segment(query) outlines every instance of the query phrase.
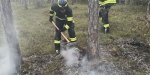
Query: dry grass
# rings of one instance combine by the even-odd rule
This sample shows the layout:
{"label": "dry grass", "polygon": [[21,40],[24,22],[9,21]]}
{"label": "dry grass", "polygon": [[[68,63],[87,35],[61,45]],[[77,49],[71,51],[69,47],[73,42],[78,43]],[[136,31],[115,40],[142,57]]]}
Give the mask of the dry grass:
{"label": "dry grass", "polygon": [[[43,8],[39,8],[37,9],[30,5],[28,10],[24,10],[23,6],[17,3],[12,3],[13,9],[13,13],[15,25],[17,29],[19,40],[21,52],[22,56],[29,56],[35,53],[48,54],[53,54],[54,52],[54,46],[53,42],[55,29],[53,25],[48,21],[49,17],[49,8],[50,4],[46,3],[44,7]],[[112,43],[114,39],[121,38],[133,38],[141,41],[145,41],[148,43],[150,43],[150,33],[149,28],[150,30],[150,25],[148,24],[146,24],[146,22],[143,17],[146,13],[146,8],[142,6],[128,6],[126,7],[122,5],[115,5],[117,6],[113,6],[110,10],[109,17],[110,15],[110,29],[111,33],[109,34],[104,34],[100,32],[99,35],[99,40],[100,44],[110,44]],[[88,5],[74,4],[76,5],[70,5],[73,10],[74,15],[75,27],[76,34],[78,41],[77,39],[78,44],[80,47],[84,47],[87,46],[87,40],[88,16]],[[54,67],[60,65],[59,61],[58,63],[53,63],[48,66],[52,66],[48,69],[45,71],[50,72],[52,71]],[[3,33],[2,28],[1,26],[0,28],[0,34],[2,34]],[[142,75],[141,73],[135,72],[135,75]],[[114,61],[118,61],[118,58],[115,58]],[[1,36],[0,42],[3,42],[2,38]],[[68,36],[67,32],[64,34]],[[101,29],[101,26],[99,26],[99,29]]]}
{"label": "dry grass", "polygon": [[[146,13],[146,9],[142,9],[147,7],[135,6],[128,6],[126,7],[122,5],[115,5],[117,6],[113,6],[110,10],[109,17],[110,15],[110,29],[111,33],[107,35],[103,34],[100,34],[100,40],[101,38],[100,43],[104,44],[108,44],[112,42],[114,40],[112,39],[121,38],[119,37],[124,38],[132,38],[137,39],[141,41],[143,41],[143,40],[148,42],[149,38],[150,34],[149,36],[150,31],[148,31],[150,28],[149,24],[146,25],[146,23],[143,19],[145,18],[143,18]],[[104,37],[106,39],[103,39]]]}
{"label": "dry grass", "polygon": [[[45,7],[37,9],[33,8],[30,7],[29,10],[24,10],[22,6],[18,4],[13,4],[13,5],[15,24],[17,27],[18,32],[19,36],[21,51],[23,55],[23,56],[30,55],[34,53],[39,52],[43,54],[48,53],[54,53],[54,47],[53,43],[54,33],[54,26],[48,21],[49,15],[49,4],[45,4]],[[135,38],[141,40],[145,40],[149,42],[150,38],[150,35],[148,31],[149,25],[150,24],[146,25],[145,21],[142,21],[141,18],[145,15],[146,11],[146,9],[144,9],[140,6],[130,6],[126,7],[121,5],[115,5],[117,6],[113,6],[110,10],[109,17],[110,15],[110,29],[111,33],[109,34],[104,34],[100,32],[99,35],[100,43],[103,44],[111,44],[114,39],[122,37],[123,38]],[[70,5],[73,10],[74,17],[75,23],[75,28],[77,39],[78,44],[80,47],[84,47],[87,46],[87,38],[88,16],[88,5],[74,4],[76,5]],[[64,34],[68,36],[67,32]]]}

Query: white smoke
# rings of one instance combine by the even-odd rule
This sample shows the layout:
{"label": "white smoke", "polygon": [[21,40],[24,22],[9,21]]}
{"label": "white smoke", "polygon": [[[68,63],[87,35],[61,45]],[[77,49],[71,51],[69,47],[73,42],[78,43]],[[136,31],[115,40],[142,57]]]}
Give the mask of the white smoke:
{"label": "white smoke", "polygon": [[17,53],[14,52],[14,50],[11,50],[6,46],[3,47],[0,47],[0,75],[12,75],[16,73],[17,72],[16,67],[18,65],[18,61],[19,62],[21,61],[17,59],[19,58]]}
{"label": "white smoke", "polygon": [[[67,69],[64,73],[64,75],[125,75],[124,72],[125,74],[124,70],[122,70],[118,69],[118,67],[113,63],[115,62],[107,61],[104,59],[96,60],[96,59],[92,61],[88,61],[87,57],[86,55],[80,58],[83,58],[79,60],[78,61],[78,56],[80,55],[79,51],[74,48],[70,48],[66,50],[61,50],[61,54],[64,58],[67,61],[65,62],[67,66],[66,70]],[[109,56],[108,53],[103,53],[107,51],[102,52],[102,51],[101,49],[100,55],[105,57]]]}
{"label": "white smoke", "polygon": [[70,48],[66,50],[61,50],[61,55],[65,58],[66,62],[66,65],[71,67],[72,66],[73,66],[79,63],[79,59],[78,61],[79,57],[79,51],[77,50],[73,47],[74,48]]}

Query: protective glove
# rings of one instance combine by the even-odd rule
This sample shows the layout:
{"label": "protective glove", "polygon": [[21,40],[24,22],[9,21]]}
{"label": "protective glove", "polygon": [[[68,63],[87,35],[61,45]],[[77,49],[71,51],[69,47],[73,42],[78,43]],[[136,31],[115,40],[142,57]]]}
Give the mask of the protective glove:
{"label": "protective glove", "polygon": [[52,24],[53,19],[54,18],[50,16],[49,19],[49,20]]}

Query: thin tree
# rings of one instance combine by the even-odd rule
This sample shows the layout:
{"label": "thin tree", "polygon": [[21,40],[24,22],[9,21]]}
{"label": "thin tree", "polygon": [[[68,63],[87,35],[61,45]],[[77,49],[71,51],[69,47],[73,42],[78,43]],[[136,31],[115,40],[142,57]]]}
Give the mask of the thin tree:
{"label": "thin tree", "polygon": [[150,16],[150,0],[148,3],[147,10],[147,14],[146,16],[149,20]]}
{"label": "thin tree", "polygon": [[129,0],[125,0],[125,5],[126,7],[129,3]]}
{"label": "thin tree", "polygon": [[39,8],[43,6],[43,0],[33,0],[33,5],[34,3],[35,8]]}
{"label": "thin tree", "polygon": [[15,67],[16,70],[19,70],[20,69],[21,61],[21,57],[20,52],[19,43],[15,29],[14,23],[13,20],[12,12],[10,0],[0,0],[1,14],[2,24],[4,29],[6,41],[8,45],[10,51],[15,53],[16,54],[14,55],[18,57],[11,57],[9,58],[12,59],[14,58],[14,62],[16,66]]}
{"label": "thin tree", "polygon": [[98,13],[98,6],[99,8],[98,4],[98,0],[89,0],[88,9],[89,14],[88,27],[88,46],[87,50],[88,48],[87,52],[88,56],[88,60],[94,59],[95,58],[99,58],[99,54],[98,47],[99,46],[98,43],[99,43],[98,40],[98,35],[99,37],[98,32],[99,19],[98,16],[99,16]]}
{"label": "thin tree", "polygon": [[28,7],[27,0],[24,0],[23,2],[25,10],[28,10]]}

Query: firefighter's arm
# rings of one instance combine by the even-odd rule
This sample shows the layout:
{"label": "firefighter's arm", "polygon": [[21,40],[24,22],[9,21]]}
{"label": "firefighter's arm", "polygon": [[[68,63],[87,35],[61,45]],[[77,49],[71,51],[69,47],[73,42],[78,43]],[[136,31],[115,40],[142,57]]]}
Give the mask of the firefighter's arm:
{"label": "firefighter's arm", "polygon": [[49,10],[50,10],[49,14],[50,12],[49,17],[49,21],[52,22],[53,20],[54,12],[52,8],[51,6]]}

